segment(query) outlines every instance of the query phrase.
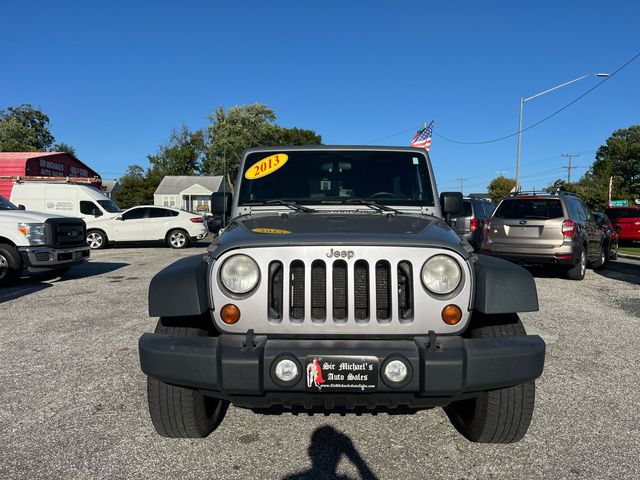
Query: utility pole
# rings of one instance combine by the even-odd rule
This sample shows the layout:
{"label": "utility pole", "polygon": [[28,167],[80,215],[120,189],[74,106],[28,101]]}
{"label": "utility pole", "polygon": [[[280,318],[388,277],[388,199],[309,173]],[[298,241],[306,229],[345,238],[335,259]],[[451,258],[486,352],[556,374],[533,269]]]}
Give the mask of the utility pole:
{"label": "utility pole", "polygon": [[498,176],[504,177],[504,176],[507,171],[503,169],[501,169],[494,172],[500,175]]}
{"label": "utility pole", "polygon": [[564,166],[561,168],[566,169],[567,169],[568,173],[567,174],[567,183],[571,183],[571,172],[572,168],[576,168],[577,167],[572,167],[572,158],[575,157],[579,157],[579,154],[575,154],[570,153],[566,154],[561,154],[562,157],[567,157],[568,159],[568,166]]}
{"label": "utility pole", "polygon": [[460,191],[462,194],[463,190],[463,186],[464,182],[468,179],[464,178],[457,178],[456,180],[460,182]]}

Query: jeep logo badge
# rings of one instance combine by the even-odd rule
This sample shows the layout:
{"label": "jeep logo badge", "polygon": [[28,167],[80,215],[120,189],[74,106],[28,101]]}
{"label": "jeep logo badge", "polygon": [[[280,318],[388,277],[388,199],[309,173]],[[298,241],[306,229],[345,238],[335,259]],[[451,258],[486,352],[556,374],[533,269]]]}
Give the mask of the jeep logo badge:
{"label": "jeep logo badge", "polygon": [[354,251],[350,250],[334,250],[333,248],[325,255],[329,258],[345,258],[349,259],[353,258],[355,254]]}

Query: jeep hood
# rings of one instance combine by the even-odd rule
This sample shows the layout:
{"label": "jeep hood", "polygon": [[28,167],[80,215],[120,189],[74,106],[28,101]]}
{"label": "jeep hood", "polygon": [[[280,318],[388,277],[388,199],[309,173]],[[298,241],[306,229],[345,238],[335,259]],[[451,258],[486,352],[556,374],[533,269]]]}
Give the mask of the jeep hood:
{"label": "jeep hood", "polygon": [[440,219],[432,216],[415,214],[404,214],[335,212],[329,213],[318,212],[314,213],[291,212],[284,214],[255,214],[238,217],[232,220],[221,236],[213,244],[215,257],[231,249],[249,247],[307,245],[367,245],[440,247],[455,250],[467,259],[469,255],[462,245],[459,237]]}

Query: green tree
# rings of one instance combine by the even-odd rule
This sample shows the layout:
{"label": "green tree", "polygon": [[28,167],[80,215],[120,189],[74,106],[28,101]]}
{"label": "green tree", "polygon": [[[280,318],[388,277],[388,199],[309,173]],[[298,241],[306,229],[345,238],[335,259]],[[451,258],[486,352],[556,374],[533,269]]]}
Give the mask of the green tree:
{"label": "green tree", "polygon": [[208,128],[208,134],[209,140],[203,170],[206,174],[215,175],[220,175],[226,170],[228,183],[235,177],[244,150],[251,147],[282,145],[320,144],[322,140],[320,135],[311,130],[296,128],[285,128],[275,124],[276,116],[272,109],[263,104],[251,104],[231,107],[227,110],[220,106],[208,117],[211,123]]}
{"label": "green tree", "polygon": [[151,178],[142,166],[136,164],[129,166],[124,176],[120,178],[120,190],[116,194],[114,199],[119,206],[124,209],[138,205],[153,204],[153,194],[157,186],[155,179]]}
{"label": "green tree", "polygon": [[487,188],[491,200],[495,203],[499,202],[502,198],[509,195],[510,191],[514,188],[516,183],[515,179],[507,178],[503,176],[499,176],[491,181]]}
{"label": "green tree", "polygon": [[16,107],[9,107],[5,110],[0,110],[0,151],[46,151],[52,146],[55,140],[49,129],[50,125],[49,117],[41,111],[28,104],[23,104]]}
{"label": "green tree", "polygon": [[51,151],[58,152],[65,152],[70,154],[74,156],[76,156],[76,151],[74,147],[65,143],[66,142],[59,142],[61,143],[57,143],[52,147]]}
{"label": "green tree", "polygon": [[594,184],[608,192],[609,177],[616,178],[614,196],[619,199],[634,199],[640,197],[640,124],[623,129],[616,130],[597,151],[594,161],[587,175],[595,180]]}
{"label": "green tree", "polygon": [[155,155],[149,155],[148,159],[152,166],[154,173],[163,175],[195,175],[201,172],[205,153],[206,141],[205,134],[203,130],[190,131],[185,125],[180,128],[171,132],[168,142],[160,147],[158,151]]}

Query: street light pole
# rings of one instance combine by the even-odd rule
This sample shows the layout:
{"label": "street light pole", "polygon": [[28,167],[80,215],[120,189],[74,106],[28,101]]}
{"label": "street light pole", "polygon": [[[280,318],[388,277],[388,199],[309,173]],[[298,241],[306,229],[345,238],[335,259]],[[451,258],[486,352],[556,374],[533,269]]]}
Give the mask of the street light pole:
{"label": "street light pole", "polygon": [[521,98],[520,103],[519,123],[518,134],[517,158],[516,169],[516,183],[515,190],[518,191],[520,187],[519,183],[520,177],[520,156],[521,148],[522,126],[523,108],[525,103],[533,99],[541,96],[568,85],[589,77],[608,77],[611,75],[607,73],[590,73],[561,84],[536,94],[527,98]]}

